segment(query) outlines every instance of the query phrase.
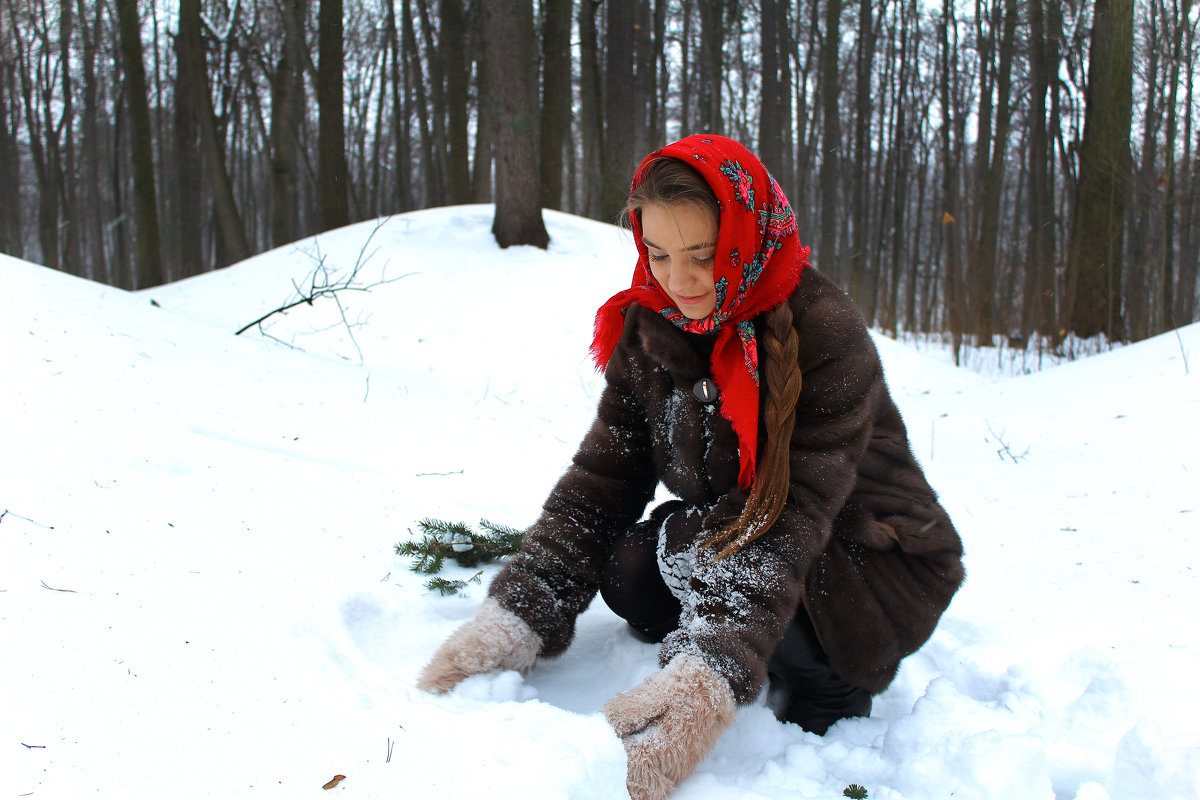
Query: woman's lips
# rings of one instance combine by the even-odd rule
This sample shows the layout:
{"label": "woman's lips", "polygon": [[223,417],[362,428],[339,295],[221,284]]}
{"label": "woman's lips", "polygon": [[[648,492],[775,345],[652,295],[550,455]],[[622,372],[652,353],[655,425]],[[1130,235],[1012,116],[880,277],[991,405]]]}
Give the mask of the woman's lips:
{"label": "woman's lips", "polygon": [[695,304],[705,299],[708,295],[708,292],[697,296],[691,296],[677,295],[679,302],[686,304]]}

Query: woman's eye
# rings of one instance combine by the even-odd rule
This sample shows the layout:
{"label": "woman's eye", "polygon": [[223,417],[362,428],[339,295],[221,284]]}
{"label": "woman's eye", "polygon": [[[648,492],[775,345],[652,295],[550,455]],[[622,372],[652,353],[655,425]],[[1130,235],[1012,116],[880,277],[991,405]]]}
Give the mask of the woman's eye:
{"label": "woman's eye", "polygon": [[710,254],[706,256],[693,256],[693,262],[699,265],[706,266],[712,264],[715,258],[715,254]]}
{"label": "woman's eye", "polygon": [[670,256],[663,254],[650,253],[649,257],[651,261],[659,262],[666,261]]}

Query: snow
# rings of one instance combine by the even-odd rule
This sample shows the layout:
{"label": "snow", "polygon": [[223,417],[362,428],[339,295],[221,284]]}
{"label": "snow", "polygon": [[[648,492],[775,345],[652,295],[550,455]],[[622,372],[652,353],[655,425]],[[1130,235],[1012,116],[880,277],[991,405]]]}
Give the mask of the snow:
{"label": "snow", "polygon": [[[315,797],[336,773],[348,776],[332,792],[354,797],[623,798],[624,753],[597,709],[656,669],[656,647],[636,642],[599,600],[581,618],[574,647],[523,676],[511,673],[472,677],[449,696],[433,697],[413,689],[414,677],[438,643],[477,608],[494,566],[461,598],[432,595],[391,549],[423,517],[528,525],[590,423],[601,383],[586,358],[594,309],[629,280],[629,236],[605,225],[547,211],[551,249],[497,248],[490,237],[490,206],[430,210],[340,229],[208,275],[132,295],[0,255],[0,449],[0,791],[4,797]],[[1200,702],[1188,685],[1199,672],[1200,550],[1200,325],[1017,379],[957,370],[935,355],[876,337],[919,459],[965,538],[969,578],[929,644],[907,661],[868,719],[843,721],[822,738],[777,722],[763,705],[745,707],[710,756],[678,790],[677,798],[837,798],[853,782],[877,798],[1182,798],[1200,795]],[[344,279],[358,262],[357,287],[273,317],[239,337],[232,331],[294,298],[292,286]],[[469,578],[476,571],[450,567],[449,577]]]}

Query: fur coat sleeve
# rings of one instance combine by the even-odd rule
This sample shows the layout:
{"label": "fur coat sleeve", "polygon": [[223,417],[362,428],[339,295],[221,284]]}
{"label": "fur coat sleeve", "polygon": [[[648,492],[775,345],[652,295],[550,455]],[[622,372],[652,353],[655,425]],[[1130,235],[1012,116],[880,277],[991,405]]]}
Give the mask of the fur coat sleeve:
{"label": "fur coat sleeve", "polygon": [[649,418],[632,390],[631,382],[639,380],[639,362],[629,357],[629,343],[622,339],[605,373],[606,381],[594,423],[582,442],[569,467],[550,494],[537,521],[524,535],[521,550],[511,557],[490,585],[489,595],[527,622],[543,641],[542,656],[556,655],[566,649],[573,637],[575,619],[594,598],[614,538],[639,519],[653,495],[657,481],[652,459]]}

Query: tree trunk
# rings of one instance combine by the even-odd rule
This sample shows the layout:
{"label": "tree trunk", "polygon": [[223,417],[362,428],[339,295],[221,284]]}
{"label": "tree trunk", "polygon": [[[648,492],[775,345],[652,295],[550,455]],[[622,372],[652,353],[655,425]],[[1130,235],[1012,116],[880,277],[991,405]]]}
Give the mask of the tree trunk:
{"label": "tree trunk", "polygon": [[252,252],[234,194],[233,186],[226,168],[225,149],[218,130],[209,87],[203,41],[201,37],[201,0],[181,0],[179,8],[181,52],[189,61],[188,75],[197,82],[191,90],[196,101],[196,119],[199,129],[203,160],[213,195],[213,204],[221,235],[221,265],[238,261],[248,257]]}
{"label": "tree trunk", "polygon": [[826,0],[824,39],[821,52],[820,85],[822,108],[822,146],[819,181],[820,187],[821,225],[816,260],[821,269],[835,281],[841,281],[837,236],[843,214],[839,199],[841,149],[839,59],[841,0]]}
{"label": "tree trunk", "polygon": [[[706,133],[723,134],[722,111],[722,98],[724,35],[724,22],[725,0],[698,0],[701,20],[700,73],[700,112],[699,125]],[[610,9],[610,25],[612,15]]]}
{"label": "tree trunk", "polygon": [[783,160],[781,102],[779,56],[779,10],[777,0],[760,0],[760,39],[762,58],[758,156],[773,172],[781,169]]}
{"label": "tree trunk", "polygon": [[571,18],[571,0],[545,0],[544,5],[542,60],[543,77],[542,84],[541,152],[541,194],[543,207],[557,209],[563,208],[563,166],[564,144],[570,124],[571,80],[572,67],[570,46]]}
{"label": "tree trunk", "polygon": [[1133,0],[1096,0],[1083,136],[1079,153],[1079,178],[1068,260],[1069,300],[1071,309],[1069,330],[1084,339],[1103,333],[1111,340],[1124,337],[1119,294],[1124,240],[1124,215],[1130,157],[1129,144],[1132,96],[1132,46]]}
{"label": "tree trunk", "polygon": [[961,340],[964,329],[961,285],[960,238],[957,160],[953,137],[955,127],[952,82],[957,74],[957,60],[951,46],[950,30],[954,25],[953,0],[945,0],[941,19],[938,25],[941,64],[939,85],[943,119],[940,129],[940,146],[942,161],[942,189],[943,211],[941,221],[945,287],[943,300],[946,308],[946,323],[952,338],[955,362],[959,363]]}
{"label": "tree trunk", "polygon": [[630,179],[637,164],[639,154],[633,150],[637,133],[634,91],[634,39],[635,27],[634,5],[629,2],[611,2],[607,4],[606,61],[604,92],[604,130],[602,160],[602,190],[600,214],[602,219],[614,219],[626,201]]}
{"label": "tree trunk", "polygon": [[[448,147],[447,158],[448,200],[455,205],[469,202],[471,194],[468,123],[469,76],[467,66],[467,43],[463,5],[462,0],[441,0],[441,49],[446,81],[447,129]],[[568,63],[567,80],[568,91],[564,94],[569,100],[569,67]],[[570,18],[568,9],[567,13],[568,29]]]}
{"label": "tree trunk", "polygon": [[530,0],[484,0],[483,7],[485,60],[488,91],[486,95],[490,100],[496,164],[496,205],[493,233],[502,249],[514,245],[532,245],[545,249],[550,241],[541,214],[538,146],[536,139],[538,124],[535,107],[536,85],[532,7]]}
{"label": "tree trunk", "polygon": [[74,0],[60,0],[60,45],[62,69],[62,115],[58,126],[63,132],[63,158],[60,182],[62,190],[62,223],[66,238],[64,266],[73,275],[84,275],[81,212],[79,197],[79,183],[77,179],[75,148],[75,116],[73,74],[73,60],[70,47],[74,34]]}
{"label": "tree trunk", "polygon": [[[435,204],[436,193],[441,182],[437,160],[435,156],[427,103],[422,99],[417,99],[415,103],[417,109],[421,143],[422,182],[424,187],[425,205]],[[403,47],[406,54],[406,64],[412,79],[412,87],[423,91],[426,84],[421,56],[418,48],[409,0],[403,0],[402,22],[403,28]]]}
{"label": "tree trunk", "polygon": [[1176,292],[1176,219],[1178,196],[1175,155],[1178,137],[1178,115],[1177,111],[1179,74],[1183,57],[1182,48],[1185,28],[1191,27],[1190,16],[1191,0],[1182,0],[1178,15],[1173,21],[1171,62],[1168,71],[1169,98],[1167,104],[1164,177],[1163,242],[1162,298],[1163,330],[1169,330],[1190,321],[1183,313],[1182,295],[1192,287],[1181,284],[1181,291]]}
{"label": "tree trunk", "polygon": [[867,245],[870,214],[867,199],[867,184],[871,159],[871,149],[869,140],[873,109],[871,93],[871,82],[875,45],[872,12],[872,0],[860,0],[858,24],[858,50],[856,60],[855,117],[855,156],[853,162],[853,183],[852,216],[853,242],[851,248],[851,295],[859,305],[869,325],[874,323],[875,292],[873,282],[867,281]]}
{"label": "tree trunk", "polygon": [[179,30],[174,40],[176,62],[174,139],[176,214],[175,236],[177,267],[180,278],[200,274],[204,269],[202,201],[202,164],[199,119],[201,105],[199,95],[206,83],[204,78],[193,73],[197,65],[204,66],[204,58],[189,51],[200,41],[199,4],[181,0]]}
{"label": "tree trunk", "polygon": [[164,280],[160,244],[156,189],[154,173],[154,155],[140,24],[136,0],[117,0],[116,5],[120,31],[120,45],[125,76],[124,91],[129,112],[134,186],[134,211],[136,223],[135,288],[146,288],[162,284]]}
{"label": "tree trunk", "polygon": [[[492,112],[489,102],[479,102],[478,107],[477,135],[472,172],[472,201],[476,203],[488,203],[493,201],[493,182],[492,178],[493,156],[492,131],[493,127]],[[481,53],[476,60],[476,90],[479,97],[484,97],[487,88],[486,69],[486,60]]]}
{"label": "tree trunk", "polygon": [[272,245],[277,246],[297,240],[309,232],[301,227],[299,206],[303,166],[301,132],[305,101],[305,51],[304,32],[309,0],[283,0],[281,7],[284,29],[284,43],[272,83],[271,128]]}
{"label": "tree trunk", "polygon": [[1030,0],[1030,62],[1031,84],[1030,136],[1027,150],[1029,177],[1029,244],[1026,268],[1026,292],[1024,297],[1022,335],[1027,337],[1035,330],[1045,336],[1054,330],[1053,278],[1055,241],[1054,188],[1051,178],[1052,150],[1048,131],[1046,102],[1050,84],[1055,77],[1050,70],[1051,62],[1045,28],[1044,0]]}
{"label": "tree trunk", "polygon": [[343,0],[319,0],[319,16],[317,92],[318,108],[318,198],[320,229],[328,230],[349,224],[349,176],[346,156],[343,96]]}
{"label": "tree trunk", "polygon": [[392,118],[396,171],[396,210],[402,212],[414,209],[411,184],[411,129],[408,110],[407,70],[402,75],[401,62],[402,55],[395,15],[395,2],[388,2],[386,6],[386,36],[389,50],[391,67],[389,80],[392,103]]}
{"label": "tree trunk", "polygon": [[0,222],[0,251],[18,258],[24,258],[21,217],[21,180],[20,159],[16,134],[16,98],[10,99],[13,76],[12,65],[0,61],[0,177]]}
{"label": "tree trunk", "polygon": [[580,202],[585,216],[597,219],[604,219],[601,209],[601,156],[603,145],[602,97],[599,65],[596,17],[599,0],[580,0],[578,23],[580,42],[580,125],[582,142],[580,172],[583,195]]}
{"label": "tree trunk", "polygon": [[447,187],[448,166],[446,120],[447,116],[442,59],[438,57],[439,50],[433,38],[427,0],[416,0],[421,23],[422,36],[429,69],[427,82],[423,84],[427,93],[426,102],[431,106],[431,141],[435,179],[429,188],[429,203],[435,206],[444,205],[449,194]]}
{"label": "tree trunk", "polygon": [[1015,0],[1004,0],[1001,40],[998,51],[999,60],[996,76],[995,132],[987,131],[992,141],[987,168],[983,174],[979,201],[978,226],[971,267],[972,283],[970,295],[973,308],[973,319],[977,344],[990,346],[996,327],[994,301],[998,240],[1000,225],[1001,205],[1011,118],[1011,76],[1018,11]]}

